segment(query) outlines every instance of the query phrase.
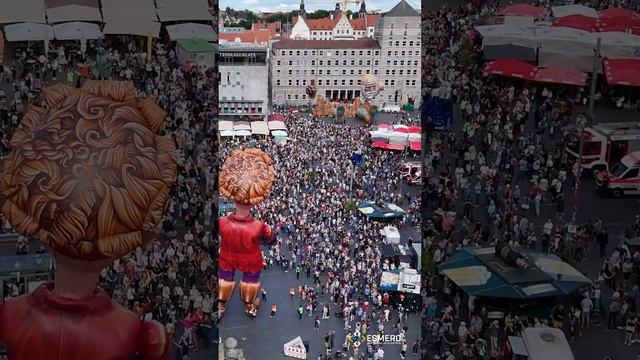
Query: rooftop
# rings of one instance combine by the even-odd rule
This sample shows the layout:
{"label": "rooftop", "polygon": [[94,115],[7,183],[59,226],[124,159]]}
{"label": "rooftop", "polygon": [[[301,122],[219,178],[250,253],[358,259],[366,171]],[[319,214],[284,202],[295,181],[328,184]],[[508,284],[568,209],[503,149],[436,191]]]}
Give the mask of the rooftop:
{"label": "rooftop", "polygon": [[273,43],[273,49],[379,49],[380,46],[377,40],[366,38],[354,40],[302,40],[286,39]]}
{"label": "rooftop", "polygon": [[388,12],[383,16],[386,17],[419,17],[420,15],[413,7],[404,0],[402,0]]}
{"label": "rooftop", "polygon": [[178,46],[179,46],[183,49],[188,52],[216,52],[216,46],[204,40],[200,39],[182,39],[177,41]]}

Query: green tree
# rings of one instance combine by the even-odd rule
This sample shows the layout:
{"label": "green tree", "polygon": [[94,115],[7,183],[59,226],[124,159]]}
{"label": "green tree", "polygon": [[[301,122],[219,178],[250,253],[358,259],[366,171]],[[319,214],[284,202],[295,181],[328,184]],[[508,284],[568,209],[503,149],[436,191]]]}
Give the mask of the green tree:
{"label": "green tree", "polygon": [[314,19],[329,18],[330,16],[330,12],[326,10],[317,10],[315,11],[307,14],[307,18],[310,19]]}

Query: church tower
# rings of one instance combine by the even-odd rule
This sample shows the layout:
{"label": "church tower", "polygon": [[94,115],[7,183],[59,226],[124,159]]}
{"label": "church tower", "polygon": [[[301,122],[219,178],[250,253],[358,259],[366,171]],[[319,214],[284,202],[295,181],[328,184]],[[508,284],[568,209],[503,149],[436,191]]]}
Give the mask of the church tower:
{"label": "church tower", "polygon": [[304,0],[301,0],[299,10],[299,16],[303,18],[306,18],[306,14]]}
{"label": "church tower", "polygon": [[365,3],[366,2],[362,1],[359,12],[359,14],[361,18],[365,18],[367,13]]}

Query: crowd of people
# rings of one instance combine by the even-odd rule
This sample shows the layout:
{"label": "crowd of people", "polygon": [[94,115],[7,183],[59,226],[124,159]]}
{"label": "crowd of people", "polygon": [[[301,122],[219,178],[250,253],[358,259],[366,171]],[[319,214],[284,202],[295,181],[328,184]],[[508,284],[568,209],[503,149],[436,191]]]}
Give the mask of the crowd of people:
{"label": "crowd of people", "polygon": [[[273,226],[277,235],[277,244],[265,252],[265,268],[295,272],[305,284],[290,287],[290,300],[272,305],[272,314],[293,314],[296,310],[301,320],[303,316],[315,317],[314,327],[329,317],[340,316],[344,323],[344,341],[333,338],[340,337],[341,329],[334,329],[325,344],[323,359],[338,351],[348,354],[343,359],[382,359],[384,348],[370,345],[365,349],[352,346],[354,332],[368,333],[403,334],[408,331],[407,315],[378,287],[382,270],[382,256],[379,246],[385,241],[380,233],[383,224],[371,221],[357,212],[356,205],[365,200],[395,203],[407,211],[407,216],[393,222],[402,232],[406,230],[417,234],[419,230],[421,200],[417,191],[410,192],[406,186],[402,186],[399,171],[402,155],[373,149],[364,142],[368,128],[364,126],[336,125],[326,120],[314,118],[307,114],[286,112],[286,121],[289,139],[285,145],[272,140],[252,140],[251,146],[256,146],[271,156],[277,169],[277,177],[271,196],[256,209],[255,216]],[[224,141],[220,148],[220,158],[224,159],[234,148],[249,145],[243,139]],[[351,157],[358,150],[363,156],[362,165],[352,166]],[[397,121],[410,125],[417,123],[417,118],[402,116]],[[412,344],[400,346],[406,350]],[[399,354],[389,355],[396,359]]]}
{"label": "crowd of people", "polygon": [[[144,41],[135,41],[128,37],[109,36],[102,40],[89,42],[85,54],[65,43],[51,42],[48,57],[44,56],[42,49],[28,47],[17,51],[11,59],[6,59],[1,73],[0,126],[0,154],[3,158],[8,152],[8,141],[29,103],[43,105],[42,88],[61,82],[76,87],[91,79],[129,80],[134,82],[140,97],[151,97],[168,113],[162,132],[175,139],[178,150],[178,176],[160,234],[148,247],[142,248],[115,262],[101,274],[101,285],[119,303],[138,314],[141,318],[157,320],[164,324],[185,354],[198,347],[213,348],[212,343],[219,339],[214,326],[217,318],[215,268],[214,260],[216,236],[213,230],[214,220],[217,216],[214,202],[216,161],[215,157],[216,137],[217,72],[214,67],[179,63],[175,50],[175,43],[162,39],[154,40],[152,53],[149,61]],[[19,295],[27,289],[23,284],[10,282],[9,297]],[[28,241],[20,239],[17,254],[29,254]],[[11,226],[3,220],[3,231],[11,232]],[[37,245],[33,244],[32,249],[40,251]]]}
{"label": "crowd of people", "polygon": [[[484,76],[481,72],[485,62],[482,56],[480,35],[473,28],[481,20],[495,15],[506,4],[495,1],[476,5],[469,4],[423,12],[423,95],[426,99],[435,96],[448,100],[458,109],[460,126],[430,135],[426,158],[423,210],[429,215],[425,220],[422,234],[427,253],[434,266],[443,263],[463,246],[491,246],[503,241],[515,248],[555,254],[569,263],[581,263],[593,245],[600,246],[602,256],[606,251],[609,229],[597,218],[574,227],[577,208],[572,205],[582,171],[577,160],[566,155],[567,135],[577,123],[586,121],[586,115],[574,109],[586,102],[586,90]],[[476,304],[477,299],[467,295],[434,268],[423,279],[428,290],[425,300],[423,340],[431,359],[511,359],[513,355],[508,339],[529,326],[555,326],[564,329],[568,339],[573,340],[588,323],[589,311],[602,305],[612,329],[619,324],[630,332],[627,344],[636,338],[635,316],[622,316],[621,304],[627,303],[625,315],[636,311],[635,299],[640,296],[634,271],[639,269],[639,254],[623,246],[604,262],[598,284],[567,305],[555,307],[549,318],[520,317],[509,314],[501,319],[490,319],[485,307]],[[633,231],[631,224],[620,236],[621,244],[632,237]],[[616,5],[609,1],[598,1],[590,5],[600,9]],[[614,291],[610,299],[601,298],[601,286]]]}

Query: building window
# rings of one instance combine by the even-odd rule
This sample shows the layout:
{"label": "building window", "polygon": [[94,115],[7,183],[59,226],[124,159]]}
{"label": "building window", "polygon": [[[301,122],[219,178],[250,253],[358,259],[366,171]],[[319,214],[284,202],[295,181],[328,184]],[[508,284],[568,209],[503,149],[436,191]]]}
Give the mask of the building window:
{"label": "building window", "polygon": [[321,86],[322,84],[322,79],[318,79],[318,85]]}
{"label": "building window", "polygon": [[349,81],[349,85],[352,86],[354,82],[353,79],[350,79]]}
{"label": "building window", "polygon": [[414,79],[415,80],[411,80],[411,85],[414,86],[416,85],[416,80]]}
{"label": "building window", "polygon": [[379,50],[375,50],[375,51],[374,55],[377,56],[379,55]]}
{"label": "building window", "polygon": [[355,70],[353,69],[350,70],[350,75],[354,75],[355,74]]}
{"label": "building window", "polygon": [[385,86],[388,86],[389,84],[389,80],[385,80],[384,83]]}
{"label": "building window", "polygon": [[290,100],[291,100],[291,94],[287,94],[287,99]]}
{"label": "building window", "polygon": [[346,69],[343,69],[342,72],[343,75],[346,75],[347,72]]}
{"label": "building window", "polygon": [[389,75],[390,74],[390,70],[388,69],[386,69],[385,74],[385,75]]}
{"label": "building window", "polygon": [[289,56],[293,56],[293,51],[289,51]]}
{"label": "building window", "polygon": [[405,85],[409,86],[410,84],[410,80],[406,80],[405,83]]}
{"label": "building window", "polygon": [[277,60],[276,65],[279,66],[281,65],[281,61],[279,60]]}
{"label": "building window", "polygon": [[403,75],[403,71],[401,68],[398,72],[399,75]]}
{"label": "building window", "polygon": [[297,94],[295,94],[295,100],[298,100],[299,99],[299,95]]}
{"label": "building window", "polygon": [[288,80],[288,86],[292,86],[292,80]]}
{"label": "building window", "polygon": [[276,72],[277,75],[280,75],[281,74],[281,70],[279,69],[277,69]]}
{"label": "building window", "polygon": [[323,70],[321,69],[319,69],[318,72],[319,75],[322,75],[323,74]]}
{"label": "building window", "polygon": [[311,63],[312,66],[315,66],[316,61],[314,60],[312,60]]}
{"label": "building window", "polygon": [[327,69],[326,72],[327,75],[330,75],[331,74],[331,70],[329,69]]}
{"label": "building window", "polygon": [[398,41],[396,41],[395,44],[396,47],[399,47],[400,42]]}
{"label": "building window", "polygon": [[296,80],[296,86],[300,86],[300,81],[298,80]]}
{"label": "building window", "polygon": [[333,85],[336,86],[338,85],[338,80],[336,79],[334,79]]}
{"label": "building window", "polygon": [[392,55],[392,51],[388,51],[388,56],[391,56]]}
{"label": "building window", "polygon": [[319,65],[322,66],[323,66],[323,60],[319,60]]}
{"label": "building window", "polygon": [[304,56],[307,56],[308,52],[305,50],[303,53]]}
{"label": "building window", "polygon": [[315,69],[311,69],[311,75],[315,75]]}
{"label": "building window", "polygon": [[368,50],[367,52],[367,56],[371,56],[371,50]]}
{"label": "building window", "polygon": [[344,79],[343,78],[341,82],[342,86],[346,85],[346,80]]}
{"label": "building window", "polygon": [[[343,56],[347,56],[347,52],[345,49],[343,52]],[[348,34],[348,31],[347,32]]]}
{"label": "building window", "polygon": [[289,60],[288,64],[289,66],[293,66],[293,61],[291,60]]}
{"label": "building window", "polygon": [[276,81],[276,86],[280,86],[280,81],[278,78]]}
{"label": "building window", "polygon": [[288,72],[289,75],[292,75],[293,74],[293,70],[291,69],[289,69]]}

